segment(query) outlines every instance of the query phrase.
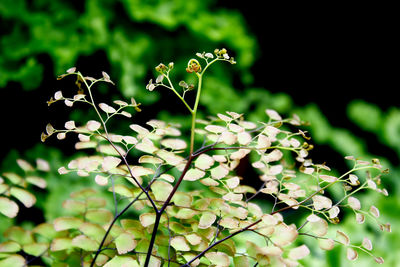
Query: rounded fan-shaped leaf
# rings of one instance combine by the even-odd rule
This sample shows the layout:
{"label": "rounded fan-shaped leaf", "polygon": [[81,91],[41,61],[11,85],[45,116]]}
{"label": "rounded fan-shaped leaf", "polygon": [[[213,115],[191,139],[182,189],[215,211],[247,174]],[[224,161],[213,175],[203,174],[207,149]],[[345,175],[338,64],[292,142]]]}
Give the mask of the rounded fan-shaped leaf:
{"label": "rounded fan-shaped leaf", "polygon": [[358,254],[356,250],[352,248],[348,247],[350,248],[347,248],[347,254],[346,252],[347,258],[348,259],[352,261],[356,260],[358,258]]}
{"label": "rounded fan-shaped leaf", "polygon": [[86,127],[89,131],[94,131],[98,130],[101,126],[101,123],[97,121],[91,120],[87,122]]}
{"label": "rounded fan-shaped leaf", "polygon": [[13,218],[18,214],[19,208],[17,204],[13,201],[9,199],[4,197],[0,197],[0,213],[1,213],[8,217]]}
{"label": "rounded fan-shaped leaf", "polygon": [[175,250],[180,251],[190,251],[190,247],[187,243],[186,239],[182,236],[176,236],[171,239],[171,245]]}
{"label": "rounded fan-shaped leaf", "polygon": [[335,245],[335,241],[329,238],[325,239],[318,239],[318,244],[321,249],[326,250],[331,250],[333,249]]}
{"label": "rounded fan-shaped leaf", "polygon": [[206,229],[210,227],[215,221],[216,219],[216,215],[214,213],[208,212],[203,212],[201,216],[199,222],[198,228],[201,229]]}
{"label": "rounded fan-shaped leaf", "polygon": [[62,217],[55,219],[53,223],[54,225],[54,229],[57,231],[61,231],[71,229],[77,229],[83,222],[80,218],[72,217]]}
{"label": "rounded fan-shaped leaf", "polygon": [[120,164],[121,160],[121,159],[116,157],[110,156],[106,156],[103,161],[102,166],[103,170],[107,172],[115,168]]}
{"label": "rounded fan-shaped leaf", "polygon": [[361,204],[359,200],[357,198],[350,196],[348,199],[348,203],[351,208],[355,210],[357,210],[361,209]]}
{"label": "rounded fan-shaped leaf", "polygon": [[50,250],[53,251],[57,251],[70,249],[73,247],[72,243],[72,239],[68,238],[56,238],[54,239],[53,239],[50,246]]}
{"label": "rounded fan-shaped leaf", "polygon": [[205,257],[213,264],[217,266],[224,267],[229,267],[230,263],[229,256],[226,254],[222,252],[209,252],[205,254]]}
{"label": "rounded fan-shaped leaf", "polygon": [[36,201],[36,197],[31,193],[24,189],[16,187],[12,187],[10,190],[10,194],[14,197],[16,198],[24,204],[24,206],[28,208],[33,206],[34,205]]}
{"label": "rounded fan-shaped leaf", "polygon": [[289,225],[289,226],[283,223],[282,223],[275,225],[275,230],[272,236],[271,240],[278,246],[284,246],[290,244],[297,238],[298,234],[297,230],[295,225]]}
{"label": "rounded fan-shaped leaf", "polygon": [[170,184],[166,182],[162,181],[156,181],[151,185],[151,189],[154,195],[156,200],[160,201],[164,201],[166,200],[173,189],[173,186]]}
{"label": "rounded fan-shaped leaf", "polygon": [[215,179],[220,179],[225,177],[229,174],[229,170],[225,167],[222,165],[220,165],[210,170],[211,174],[211,177]]}
{"label": "rounded fan-shaped leaf", "polygon": [[84,235],[78,235],[72,239],[72,244],[73,246],[81,249],[87,251],[96,251],[98,248],[98,243],[90,238]]}
{"label": "rounded fan-shaped leaf", "polygon": [[141,222],[142,226],[146,227],[151,225],[154,224],[156,217],[157,216],[153,213],[144,213],[139,216],[140,224]]}
{"label": "rounded fan-shaped leaf", "polygon": [[7,242],[0,243],[0,253],[13,253],[18,252],[21,248],[20,244],[14,241],[5,241]]}
{"label": "rounded fan-shaped leaf", "polygon": [[14,254],[0,260],[0,266],[1,266],[7,267],[5,266],[21,267],[26,266],[26,262],[24,258],[20,255],[16,254]]}
{"label": "rounded fan-shaped leaf", "polygon": [[210,156],[206,154],[201,154],[195,161],[195,167],[196,167],[202,170],[206,170],[208,169],[214,164],[215,160]]}
{"label": "rounded fan-shaped leaf", "polygon": [[105,267],[129,267],[140,267],[136,260],[129,256],[116,256],[114,257],[103,266]]}
{"label": "rounded fan-shaped leaf", "polygon": [[184,180],[191,181],[195,181],[203,177],[204,177],[205,173],[204,171],[197,169],[191,169],[189,170],[188,170],[184,177]]}
{"label": "rounded fan-shaped leaf", "polygon": [[350,244],[350,239],[347,234],[346,234],[343,232],[339,230],[337,230],[336,235],[337,237],[339,242],[347,246]]}
{"label": "rounded fan-shaped leaf", "polygon": [[309,255],[310,251],[306,245],[301,245],[301,246],[291,249],[288,256],[292,259],[294,260],[298,260],[303,258]]}
{"label": "rounded fan-shaped leaf", "polygon": [[115,113],[116,111],[115,109],[107,104],[104,103],[100,103],[99,105],[100,109],[107,113]]}
{"label": "rounded fan-shaped leaf", "polygon": [[36,256],[40,256],[41,255],[48,249],[49,245],[50,244],[44,243],[30,243],[32,244],[27,244],[22,247],[24,248],[22,248],[24,252],[30,255]]}
{"label": "rounded fan-shaped leaf", "polygon": [[118,253],[119,254],[125,254],[131,251],[136,247],[137,243],[133,234],[128,232],[125,232],[121,234],[115,239],[115,243]]}
{"label": "rounded fan-shaped leaf", "polygon": [[187,146],[186,142],[180,139],[167,138],[169,139],[164,139],[159,143],[165,147],[175,150],[181,150],[186,148]]}
{"label": "rounded fan-shaped leaf", "polygon": [[369,238],[364,237],[362,244],[362,246],[368,250],[372,250],[373,247],[372,244],[371,240],[367,239]]}

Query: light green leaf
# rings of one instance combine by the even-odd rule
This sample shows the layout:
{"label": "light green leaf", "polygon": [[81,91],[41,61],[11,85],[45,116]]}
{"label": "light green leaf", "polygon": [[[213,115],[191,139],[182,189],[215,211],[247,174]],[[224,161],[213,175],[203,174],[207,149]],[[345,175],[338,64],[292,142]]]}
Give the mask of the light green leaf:
{"label": "light green leaf", "polygon": [[187,146],[186,142],[180,139],[170,138],[166,138],[168,139],[164,139],[159,143],[165,147],[169,148],[173,150],[181,150],[186,148]]}
{"label": "light green leaf", "polygon": [[111,222],[114,216],[113,215],[109,210],[103,209],[91,209],[86,212],[86,219],[94,223],[102,224],[106,224]]}
{"label": "light green leaf", "polygon": [[152,175],[156,172],[152,169],[143,167],[144,166],[134,166],[131,168],[133,176],[137,178],[138,177],[150,175]]}
{"label": "light green leaf", "polygon": [[326,250],[331,250],[333,249],[335,245],[335,241],[329,238],[327,239],[318,239],[318,244],[321,249]]}
{"label": "light green leaf", "polygon": [[137,242],[134,235],[128,232],[124,232],[115,239],[115,244],[119,255],[120,254],[126,254],[126,253],[131,251],[136,247],[137,243]]}
{"label": "light green leaf", "polygon": [[92,188],[84,188],[84,189],[71,193],[70,196],[75,199],[87,199],[89,197],[93,196],[97,194],[97,191]]}
{"label": "light green leaf", "polygon": [[49,244],[45,243],[30,243],[32,244],[27,244],[22,247],[23,251],[30,255],[37,256],[41,255],[49,248]]}
{"label": "light green leaf", "polygon": [[225,167],[222,165],[220,165],[210,170],[211,172],[211,177],[215,179],[220,179],[225,177],[229,174],[229,170]]}
{"label": "light green leaf", "polygon": [[27,176],[25,180],[29,183],[34,185],[38,187],[43,189],[46,188],[47,184],[45,180],[43,178],[35,176]]}
{"label": "light green leaf", "polygon": [[110,156],[106,156],[103,161],[102,166],[103,170],[106,172],[107,172],[115,168],[120,164],[121,160],[121,159],[116,157]]}
{"label": "light green leaf", "polygon": [[88,130],[92,132],[97,130],[101,127],[101,123],[97,121],[91,120],[87,122],[86,127]]}
{"label": "light green leaf", "polygon": [[99,105],[100,109],[107,113],[115,113],[116,111],[115,109],[107,104],[104,103],[100,103]]}
{"label": "light green leaf", "polygon": [[9,199],[4,197],[0,197],[0,213],[1,213],[8,217],[13,218],[18,214],[19,208],[17,204],[13,201]]}
{"label": "light green leaf", "polygon": [[132,267],[140,267],[136,260],[129,256],[116,256],[113,258],[104,265],[104,267],[123,267],[127,266]]}
{"label": "light green leaf", "polygon": [[163,160],[157,157],[152,156],[148,155],[144,155],[140,157],[138,161],[140,163],[146,163],[155,164],[159,164],[163,163]]}
{"label": "light green leaf", "polygon": [[16,184],[20,184],[23,180],[20,176],[14,173],[5,172],[7,173],[3,173],[3,176],[7,178],[11,183]]}
{"label": "light green leaf", "polygon": [[151,186],[151,189],[154,195],[156,200],[160,201],[164,201],[166,200],[173,189],[173,186],[167,182],[161,181],[156,180]]}
{"label": "light green leaf", "polygon": [[73,213],[74,214],[80,214],[84,212],[85,212],[86,206],[84,202],[82,201],[77,200],[73,199],[68,199],[64,201],[62,205],[65,209]]}
{"label": "light green leaf", "polygon": [[76,229],[84,222],[80,219],[75,217],[62,217],[55,219],[53,223],[54,225],[54,229],[57,231],[61,231],[71,229]]}
{"label": "light green leaf", "polygon": [[189,170],[188,170],[184,177],[184,180],[189,181],[195,181],[203,177],[204,177],[205,173],[204,171],[197,169],[191,169]]}
{"label": "light green leaf", "polygon": [[249,263],[248,258],[247,256],[237,256],[233,258],[234,266],[235,267],[249,267]]}
{"label": "light green leaf", "polygon": [[0,260],[0,266],[2,267],[6,267],[10,266],[15,267],[21,267],[26,266],[24,257],[21,256],[21,255],[13,254],[15,255],[11,255],[4,259]]}
{"label": "light green leaf", "polygon": [[19,226],[12,226],[5,231],[3,235],[7,238],[20,244],[21,245],[29,244],[34,242],[33,237],[31,232],[26,230]]}
{"label": "light green leaf", "polygon": [[156,216],[154,213],[143,213],[145,214],[141,214],[139,217],[140,223],[141,221],[142,226],[146,227],[151,225],[154,224]]}
{"label": "light green leaf", "polygon": [[348,259],[351,261],[353,261],[357,259],[358,258],[358,254],[356,250],[350,247],[347,248],[347,254],[346,252],[347,258]]}
{"label": "light green leaf", "polygon": [[47,223],[43,223],[38,225],[32,230],[32,233],[38,234],[48,239],[52,239],[56,237],[58,233],[54,228],[53,224]]}
{"label": "light green leaf", "polygon": [[[118,184],[114,186],[114,192],[122,196],[127,197],[133,197],[134,195],[134,194],[130,188],[128,186],[120,184]],[[111,192],[112,192],[113,188],[111,187],[107,190]]]}
{"label": "light green leaf", "polygon": [[190,251],[190,247],[187,243],[186,239],[182,236],[176,236],[171,239],[171,245],[175,250],[180,251]]}
{"label": "light green leaf", "polygon": [[215,221],[216,219],[216,215],[214,213],[208,212],[203,212],[201,216],[199,222],[198,228],[201,229],[206,229],[210,227]]}
{"label": "light green leaf", "polygon": [[100,226],[97,224],[92,223],[88,222],[84,222],[84,223],[80,225],[79,230],[80,231],[85,235],[94,240],[98,242],[101,242],[102,239],[105,234],[106,231]]}
{"label": "light green leaf", "polygon": [[197,245],[201,243],[202,239],[203,238],[199,235],[195,233],[190,234],[186,235],[185,236],[186,240],[192,245]]}
{"label": "light green leaf", "polygon": [[229,267],[230,262],[229,257],[229,256],[222,252],[209,252],[205,254],[205,256],[211,263],[221,267]]}
{"label": "light green leaf", "polygon": [[210,156],[206,154],[201,154],[195,161],[195,167],[202,170],[206,170],[208,169],[214,164],[215,160]]}
{"label": "light green leaf", "polygon": [[193,197],[189,194],[184,192],[176,192],[172,199],[172,200],[175,204],[175,205],[183,207],[191,207],[192,201],[193,201]]}
{"label": "light green leaf", "polygon": [[53,239],[51,244],[50,246],[50,250],[52,251],[56,251],[65,250],[69,249],[73,247],[72,242],[73,241],[69,238],[56,238],[54,239]]}
{"label": "light green leaf", "polygon": [[34,169],[32,165],[30,163],[25,160],[21,159],[17,159],[17,163],[21,169],[23,169],[25,172],[34,171]]}
{"label": "light green leaf", "polygon": [[296,247],[290,250],[289,255],[288,255],[290,259],[297,260],[301,259],[309,255],[310,251],[306,245],[302,245],[298,247]]}
{"label": "light green leaf", "polygon": [[11,253],[18,252],[21,248],[20,244],[14,241],[5,241],[7,242],[0,243],[0,253]]}
{"label": "light green leaf", "polygon": [[275,226],[275,230],[271,238],[272,242],[274,242],[275,245],[280,246],[284,246],[290,244],[297,238],[298,234],[298,233],[294,224],[290,225],[289,226],[283,223],[281,223]]}
{"label": "light green leaf", "polygon": [[84,235],[78,235],[72,239],[72,245],[75,247],[80,248],[86,251],[95,251],[97,250],[99,246],[98,242],[95,241]]}

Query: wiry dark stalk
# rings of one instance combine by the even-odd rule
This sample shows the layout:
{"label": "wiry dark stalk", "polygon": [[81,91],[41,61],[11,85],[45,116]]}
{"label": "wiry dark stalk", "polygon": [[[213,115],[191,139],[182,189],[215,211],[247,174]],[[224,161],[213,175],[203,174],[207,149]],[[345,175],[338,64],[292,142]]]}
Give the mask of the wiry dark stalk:
{"label": "wiry dark stalk", "polygon": [[113,226],[119,218],[121,216],[136,202],[143,193],[143,192],[144,191],[140,192],[138,196],[134,199],[122,210],[116,215],[112,221],[103,237],[103,238],[95,255],[92,261],[90,266],[93,267],[97,258],[101,251],[106,239],[108,236]]}
{"label": "wiry dark stalk", "polygon": [[158,228],[161,217],[162,214],[169,204],[172,198],[183,180],[183,179],[189,168],[194,158],[193,156],[189,156],[188,160],[181,174],[181,175],[173,188],[167,199],[159,210],[156,210],[156,216],[152,234],[144,266],[147,267],[149,263],[152,251],[157,233]]}

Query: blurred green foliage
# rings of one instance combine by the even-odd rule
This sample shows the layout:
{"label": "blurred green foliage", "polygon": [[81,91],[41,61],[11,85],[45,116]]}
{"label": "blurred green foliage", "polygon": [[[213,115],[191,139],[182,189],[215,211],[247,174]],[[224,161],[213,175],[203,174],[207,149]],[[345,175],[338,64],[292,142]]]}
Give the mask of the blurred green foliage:
{"label": "blurred green foliage", "polygon": [[[253,79],[250,69],[256,59],[258,51],[256,37],[251,34],[242,15],[237,11],[214,7],[216,1],[206,0],[198,1],[176,0],[172,1],[108,0],[65,1],[45,0],[1,0],[0,13],[2,35],[0,41],[0,88],[5,88],[11,81],[19,83],[27,90],[39,90],[46,65],[40,60],[43,55],[49,57],[53,65],[54,77],[78,63],[80,58],[103,52],[110,66],[102,66],[117,84],[116,88],[126,97],[135,96],[140,103],[151,104],[158,100],[155,94],[149,94],[144,90],[149,74],[160,61],[168,62],[176,59],[175,68],[184,69],[186,64],[183,60],[200,49],[207,51],[224,46],[234,53],[238,63],[233,72],[226,72],[223,67],[215,68],[205,82],[206,89],[201,103],[209,114],[230,110],[247,114],[248,118],[252,120],[263,117],[265,108],[271,108],[287,115],[295,113],[312,124],[308,128],[315,144],[328,146],[341,155],[353,155],[362,158],[378,157],[384,165],[390,169],[390,174],[383,180],[391,195],[384,199],[368,193],[363,196],[364,203],[374,203],[382,212],[383,219],[395,226],[400,224],[399,210],[400,168],[398,164],[400,156],[400,109],[392,107],[383,110],[375,105],[357,99],[348,106],[348,117],[362,132],[357,136],[348,130],[335,127],[315,103],[302,107],[296,107],[293,100],[285,94],[272,94],[262,88],[235,89],[233,85],[236,76],[245,87],[250,86]],[[400,235],[400,231],[393,226],[393,234],[382,236],[373,225],[355,225],[355,221],[350,214],[346,220],[348,232],[363,234],[373,235],[377,241],[377,252],[385,258],[385,266],[399,266],[394,251],[400,251],[400,243],[396,241]],[[37,204],[43,209],[45,218],[50,219],[60,215],[59,206],[69,193],[79,187],[81,178],[71,179],[66,186],[54,169],[53,175],[48,175],[49,192],[48,197]],[[63,166],[67,161],[59,150],[49,150],[40,145],[24,153],[24,157],[32,160],[39,155],[49,160],[52,166]],[[325,254],[315,254],[310,264],[325,262],[326,266],[345,266],[341,261],[344,251],[337,249]],[[363,131],[377,140],[373,143],[393,152],[390,157],[383,155],[372,155],[369,145],[361,136]],[[20,154],[13,152],[2,162],[2,171],[9,171]],[[169,121],[172,115],[167,111],[159,111],[158,118]],[[355,264],[371,265],[370,257],[361,257]],[[172,120],[185,124],[186,116],[174,116]],[[2,228],[12,221],[2,218]],[[346,267],[351,264],[346,260]],[[184,80],[188,77],[177,77]]]}
{"label": "blurred green foliage", "polygon": [[252,79],[249,69],[255,59],[256,43],[255,38],[249,35],[242,16],[238,12],[221,9],[211,10],[213,1],[137,1],[131,0],[109,1],[88,0],[83,2],[40,0],[36,1],[14,0],[5,0],[0,2],[0,13],[4,31],[0,45],[0,87],[5,87],[8,81],[20,82],[27,91],[37,89],[43,77],[43,65],[38,58],[42,54],[48,55],[54,65],[55,76],[76,64],[79,57],[90,55],[98,51],[104,51],[111,65],[111,76],[118,81],[118,87],[125,96],[140,96],[142,102],[152,101],[149,94],[144,95],[142,90],[147,73],[160,59],[171,60],[171,55],[182,54],[192,54],[200,48],[207,50],[224,45],[235,51],[242,80],[249,83]]}

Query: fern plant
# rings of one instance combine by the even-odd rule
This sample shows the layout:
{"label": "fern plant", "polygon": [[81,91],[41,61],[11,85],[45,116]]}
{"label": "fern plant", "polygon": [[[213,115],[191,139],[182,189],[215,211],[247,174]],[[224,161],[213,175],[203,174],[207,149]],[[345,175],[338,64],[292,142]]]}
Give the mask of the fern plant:
{"label": "fern plant", "polygon": [[[85,76],[73,67],[60,77],[75,76],[80,90],[74,96],[64,96],[65,92],[57,91],[47,104],[61,102],[70,107],[79,102],[89,105],[98,116],[83,125],[76,125],[76,121],[67,121],[62,129],[55,129],[50,123],[42,135],[42,142],[54,134],[59,140],[73,134],[79,139],[74,148],[86,151],[85,156],[78,157],[57,170],[61,176],[72,172],[94,180],[99,187],[84,189],[74,193],[63,203],[63,207],[70,215],[37,225],[31,231],[14,225],[3,234],[8,240],[0,244],[0,266],[26,266],[40,258],[44,264],[55,266],[267,266],[295,266],[310,253],[307,238],[316,241],[322,250],[332,250],[336,245],[345,246],[348,260],[356,260],[360,251],[372,256],[377,263],[383,263],[383,259],[373,254],[371,241],[366,236],[361,243],[352,242],[349,235],[340,230],[330,231],[329,224],[340,224],[339,215],[344,208],[354,212],[357,224],[370,219],[376,221],[382,230],[390,231],[390,224],[379,222],[379,210],[374,206],[364,208],[356,196],[359,191],[369,189],[387,196],[387,190],[379,187],[382,174],[386,172],[376,158],[369,162],[349,156],[345,158],[353,162],[353,168],[339,176],[332,175],[330,168],[324,164],[314,163],[309,157],[309,150],[313,148],[306,133],[299,129],[302,123],[299,117],[283,118],[274,110],[266,109],[267,119],[261,123],[245,120],[245,115],[231,111],[204,119],[198,119],[198,111],[205,73],[216,62],[236,63],[225,49],[217,49],[212,53],[197,53],[197,58],[189,59],[186,71],[195,76],[196,84],[180,81],[177,88],[172,78],[173,63],[157,65],[156,70],[159,74],[155,81],[151,80],[146,87],[150,92],[159,87],[172,91],[190,115],[191,129],[183,139],[179,125],[154,119],[144,125],[130,124],[130,134],[113,133],[109,127],[109,121],[122,117],[132,118],[132,113],[141,111],[140,106],[133,98],[128,102],[117,100],[111,104],[95,102],[93,87],[101,82],[114,83],[104,71],[99,79]],[[0,212],[9,217],[16,216],[17,210],[10,197],[22,198],[6,190],[0,198]],[[236,171],[243,158],[249,159],[258,177],[240,177]],[[335,201],[327,192],[332,186],[341,188],[343,197]],[[113,198],[112,208],[97,192],[103,188],[109,191]],[[262,186],[255,189],[241,182],[247,179],[260,179]],[[289,221],[285,213],[290,210],[301,217],[298,225]],[[195,103],[189,103],[185,97],[187,92],[196,90]],[[249,233],[252,238],[244,241],[240,236]],[[255,199],[272,203],[267,208]],[[8,188],[4,179],[0,179],[1,187]],[[182,184],[191,189],[182,191]],[[4,175],[12,183],[16,184],[8,175]]]}

